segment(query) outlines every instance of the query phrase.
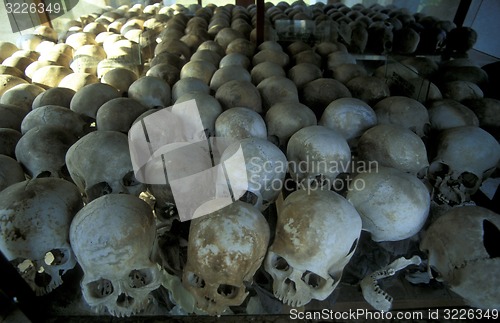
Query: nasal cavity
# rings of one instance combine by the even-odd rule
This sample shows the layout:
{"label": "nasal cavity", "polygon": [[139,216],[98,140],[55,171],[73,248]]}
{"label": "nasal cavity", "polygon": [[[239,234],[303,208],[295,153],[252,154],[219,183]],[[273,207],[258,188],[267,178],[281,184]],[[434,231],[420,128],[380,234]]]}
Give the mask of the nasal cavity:
{"label": "nasal cavity", "polygon": [[129,296],[124,293],[122,293],[118,296],[117,301],[117,305],[121,307],[127,308],[129,307],[133,304],[134,300],[133,298]]}

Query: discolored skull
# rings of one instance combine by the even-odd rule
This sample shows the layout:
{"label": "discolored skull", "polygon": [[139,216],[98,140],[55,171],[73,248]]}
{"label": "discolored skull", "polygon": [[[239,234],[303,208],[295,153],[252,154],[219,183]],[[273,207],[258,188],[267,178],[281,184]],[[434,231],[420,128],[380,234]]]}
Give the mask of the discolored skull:
{"label": "discolored skull", "polygon": [[363,221],[363,229],[371,233],[372,241],[396,241],[409,238],[420,231],[428,217],[430,205],[430,197],[427,187],[415,176],[393,168],[385,167],[378,167],[367,172],[360,173],[354,178],[354,182],[362,185],[352,187],[348,192],[346,197],[357,209]]}
{"label": "discolored skull", "polygon": [[96,131],[86,135],[78,140],[75,144],[70,147],[66,155],[66,164],[71,177],[82,193],[86,196],[87,203],[103,195],[113,193],[113,194],[126,193],[138,196],[143,190],[144,186],[136,180],[134,174],[130,156],[127,135],[114,131]]}
{"label": "discolored skull", "polygon": [[500,262],[497,242],[500,237],[500,215],[482,207],[472,206],[461,206],[452,208],[436,220],[424,234],[420,247],[422,251],[428,252],[429,273],[431,268],[438,274],[436,280],[444,282],[452,291],[463,297],[470,306],[486,309],[500,309],[500,291],[498,287],[500,275]]}
{"label": "discolored skull", "polygon": [[427,177],[435,189],[435,195],[440,202],[452,205],[462,204],[470,201],[472,195],[477,192],[482,182],[490,176],[497,166],[500,159],[500,145],[494,137],[479,127],[471,126],[463,126],[445,130],[441,132],[438,140],[437,155],[428,167]]}
{"label": "discolored skull", "polygon": [[275,297],[284,303],[294,307],[304,306],[313,299],[323,300],[327,298],[337,286],[342,276],[342,272],[354,253],[361,230],[361,219],[355,208],[338,194],[328,190],[298,190],[289,195],[283,203],[282,210],[278,212],[277,228],[274,243],[270,246],[264,265],[266,270],[273,278],[273,289]]}
{"label": "discolored skull", "polygon": [[75,185],[65,180],[57,178],[38,178],[17,183],[12,185],[0,192],[0,214],[2,214],[0,221],[0,248],[9,262],[14,266],[37,295],[43,295],[52,291],[63,283],[61,276],[76,265],[76,261],[69,243],[69,229],[71,221],[76,213],[82,208],[83,204],[80,193]]}
{"label": "discolored skull", "polygon": [[[251,283],[255,273],[262,263],[269,243],[270,233],[268,225],[265,219],[259,211],[251,205],[238,201],[219,209],[217,200],[213,200],[201,206],[199,211],[210,214],[193,220],[191,224],[189,236],[187,262],[183,275],[183,284],[194,295],[197,302],[197,307],[212,315],[220,315],[231,306],[241,305],[248,295],[244,282]],[[217,210],[210,212],[211,208]]]}
{"label": "discolored skull", "polygon": [[321,126],[310,126],[301,129],[291,136],[287,146],[287,157],[290,163],[290,174],[297,183],[305,187],[326,186],[331,187],[340,173],[346,173],[350,169],[351,157],[351,151],[345,138],[337,131]]}
{"label": "discolored skull", "polygon": [[78,212],[72,221],[69,233],[71,244],[77,259],[83,270],[84,274],[81,284],[84,299],[95,311],[101,311],[105,309],[114,316],[128,316],[139,313],[146,308],[152,299],[151,292],[159,287],[161,283],[161,277],[158,265],[152,262],[150,258],[155,238],[155,223],[152,211],[148,204],[137,197],[125,194],[111,194],[99,198],[91,202]]}

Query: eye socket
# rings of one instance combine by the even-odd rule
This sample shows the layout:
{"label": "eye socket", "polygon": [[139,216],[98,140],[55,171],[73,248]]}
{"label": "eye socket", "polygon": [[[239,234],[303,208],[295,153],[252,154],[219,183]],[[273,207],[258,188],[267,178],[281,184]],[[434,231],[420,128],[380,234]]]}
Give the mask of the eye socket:
{"label": "eye socket", "polygon": [[196,288],[204,288],[205,286],[205,281],[200,277],[194,273],[192,272],[188,272],[187,275],[187,280],[190,285]]}
{"label": "eye socket", "polygon": [[68,258],[65,251],[61,249],[52,249],[52,250],[46,253],[44,259],[45,264],[52,266],[58,266],[63,264],[67,262]]}
{"label": "eye socket", "polygon": [[49,171],[43,171],[39,173],[36,177],[37,178],[46,178],[51,177],[51,172]]}
{"label": "eye socket", "polygon": [[325,285],[326,280],[313,272],[307,271],[302,275],[301,279],[308,285],[313,288],[319,288]]}
{"label": "eye socket", "polygon": [[273,267],[278,270],[283,271],[287,271],[290,267],[288,263],[283,257],[279,256],[274,260]]}
{"label": "eye socket", "polygon": [[230,299],[234,298],[238,295],[239,289],[238,287],[230,285],[224,284],[220,284],[217,290],[217,293],[225,298]]}
{"label": "eye socket", "polygon": [[151,271],[148,269],[144,269],[140,270],[132,270],[129,274],[129,283],[131,288],[140,288],[148,285],[152,282]]}
{"label": "eye socket", "polygon": [[91,297],[96,298],[104,298],[112,294],[114,290],[113,283],[109,280],[101,278],[101,279],[95,281],[87,284],[86,287]]}

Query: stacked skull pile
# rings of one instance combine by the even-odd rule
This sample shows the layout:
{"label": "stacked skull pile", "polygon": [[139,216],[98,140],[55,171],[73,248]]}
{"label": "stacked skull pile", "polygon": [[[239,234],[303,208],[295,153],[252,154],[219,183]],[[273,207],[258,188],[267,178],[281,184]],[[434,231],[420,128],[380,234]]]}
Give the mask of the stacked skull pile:
{"label": "stacked skull pile", "polygon": [[[491,246],[498,234],[500,214],[473,204],[488,178],[498,178],[500,101],[492,95],[493,77],[466,57],[477,36],[473,30],[402,9],[378,6],[281,3],[265,5],[264,42],[256,44],[257,6],[141,5],[113,7],[67,22],[63,33],[44,26],[19,38],[17,43],[0,43],[0,250],[37,294],[57,293],[67,271],[79,266],[82,270],[80,297],[91,310],[116,316],[150,313],[196,314],[263,313],[268,302],[295,307],[305,306],[313,300],[331,300],[344,283],[360,284],[367,301],[377,309],[390,309],[391,298],[376,283],[409,265],[427,281],[435,279],[454,291],[473,307],[500,308],[497,285],[476,275],[487,266],[495,280],[499,275],[498,253]],[[361,277],[353,277],[349,265],[363,257],[362,239],[367,239],[381,250],[391,243],[403,242],[414,247],[390,254],[381,266],[363,268]],[[279,39],[279,22],[311,19],[318,30],[329,30],[319,38],[286,42]],[[407,57],[398,62],[389,60],[374,67],[357,59],[356,53],[441,54],[455,57],[439,63],[427,57]]]}

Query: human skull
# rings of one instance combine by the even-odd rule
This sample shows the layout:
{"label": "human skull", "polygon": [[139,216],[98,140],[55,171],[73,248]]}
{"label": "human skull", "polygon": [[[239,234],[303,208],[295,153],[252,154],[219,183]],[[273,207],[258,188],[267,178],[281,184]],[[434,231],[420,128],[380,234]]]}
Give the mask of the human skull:
{"label": "human skull", "polygon": [[101,83],[104,83],[110,85],[115,88],[124,96],[128,93],[128,89],[133,82],[137,80],[137,76],[134,72],[129,69],[119,67],[119,68],[112,69],[105,74],[101,78]]}
{"label": "human skull", "polygon": [[184,78],[176,82],[172,87],[172,101],[175,102],[183,95],[196,92],[196,93],[200,92],[202,93],[209,94],[210,90],[209,86],[205,84],[202,80],[194,78]]}
{"label": "human skull", "polygon": [[74,134],[61,127],[45,125],[29,129],[20,139],[16,146],[15,151],[16,158],[21,164],[31,178],[44,177],[57,177],[66,179],[72,181],[67,171],[65,163],[65,155],[68,150],[78,139]]}
{"label": "human skull", "polygon": [[[497,242],[499,237],[500,221],[500,215],[482,207],[474,206],[463,206],[452,208],[432,223],[424,235],[420,245],[420,250],[428,252],[428,268],[438,272],[437,280],[443,282],[454,292],[463,297],[470,306],[486,309],[500,309],[500,295],[498,287],[500,280],[500,261],[498,254]],[[489,273],[484,275],[479,273]]]}
{"label": "human skull", "polygon": [[[157,182],[148,182],[147,186],[148,190],[155,198],[155,204],[154,208],[157,219],[161,223],[166,224],[178,215],[173,212],[176,202],[181,207],[183,196],[190,197],[199,195],[192,190],[195,188],[187,183],[181,185],[177,184],[175,193],[170,182],[177,182],[194,174],[199,174],[213,166],[210,157],[210,151],[205,142],[191,144],[187,142],[177,142],[157,149],[141,171],[148,180],[155,179]],[[164,163],[168,165],[167,176],[158,177],[158,174],[164,174]],[[210,185],[209,181],[197,186],[203,188],[206,184]],[[196,208],[192,209],[193,205],[189,210],[189,216]],[[183,220],[185,220],[184,214],[179,214]],[[209,189],[205,190],[208,194]]]}
{"label": "human skull", "polygon": [[0,213],[2,214],[0,230],[0,248],[7,259],[18,271],[37,295],[43,295],[52,291],[63,283],[61,276],[68,270],[72,269],[76,263],[69,241],[69,227],[74,215],[82,208],[83,204],[80,193],[75,185],[65,180],[56,178],[40,178],[20,182],[12,185],[0,192]]}
{"label": "human skull", "polygon": [[21,109],[17,106],[13,105],[1,104],[0,102],[0,128],[6,128],[18,131],[21,129],[22,122],[25,117],[31,110],[27,110]]}
{"label": "human skull", "polygon": [[435,189],[437,198],[440,202],[452,205],[461,204],[470,202],[470,198],[479,188],[482,182],[490,176],[496,168],[500,160],[500,145],[494,137],[479,127],[471,126],[463,126],[449,129],[442,131],[439,136],[437,148],[437,155],[429,166],[427,174],[429,180]]}
{"label": "human skull", "polygon": [[238,141],[228,146],[221,155],[221,164],[223,164],[224,170],[218,178],[218,185],[222,184],[223,190],[216,196],[224,196],[223,192],[226,187],[225,182],[229,181],[229,187],[235,199],[239,199],[253,205],[262,211],[268,208],[270,204],[276,200],[282,188],[288,166],[286,157],[280,149],[266,139],[249,137]]}
{"label": "human skull", "polygon": [[393,167],[409,173],[416,174],[426,168],[429,164],[427,157],[427,151],[424,143],[420,137],[410,130],[400,125],[388,124],[380,124],[365,131],[358,141],[358,151],[359,159],[368,162],[376,162],[382,166]]}
{"label": "human skull", "polygon": [[301,63],[297,64],[290,69],[287,74],[288,78],[293,81],[298,89],[300,89],[306,84],[313,80],[321,78],[323,74],[320,68],[314,64],[310,63]]}
{"label": "human skull", "polygon": [[63,78],[59,83],[59,87],[64,87],[69,88],[75,91],[75,92],[87,85],[96,83],[100,83],[100,80],[95,76],[89,73],[71,73]]}
{"label": "human skull", "polygon": [[330,295],[337,286],[342,276],[342,272],[354,253],[361,231],[361,219],[355,208],[342,197],[336,193],[328,190],[298,190],[289,195],[285,200],[281,210],[278,214],[275,239],[268,251],[264,265],[265,270],[273,277],[273,291],[275,296],[285,304],[295,307],[304,306],[313,299],[324,300]]}
{"label": "human skull", "polygon": [[215,97],[220,103],[223,109],[225,110],[236,107],[244,107],[249,108],[258,113],[262,113],[263,109],[262,99],[258,89],[249,81],[236,80],[232,80],[223,84],[216,90]]}
{"label": "human skull", "polygon": [[0,103],[3,104],[14,105],[26,110],[31,110],[33,102],[37,96],[44,92],[45,90],[38,86],[31,84],[20,84],[10,89],[3,94],[0,99]]}
{"label": "human skull", "polygon": [[237,201],[220,209],[217,205],[218,200],[213,200],[199,207],[204,213],[213,208],[216,210],[207,215],[192,220],[190,229],[187,256],[187,263],[183,273],[183,285],[195,296],[197,307],[212,315],[220,315],[231,306],[241,305],[248,295],[246,289],[245,282],[251,283],[254,275],[264,259],[269,242],[270,234],[269,227],[265,219],[259,211],[251,205]]}
{"label": "human skull", "polygon": [[71,100],[75,94],[75,91],[67,88],[58,87],[54,87],[43,92],[38,95],[34,100],[32,104],[32,109],[36,109],[43,106],[48,105],[55,105],[63,107],[70,108]]}
{"label": "human skull", "polygon": [[254,66],[251,71],[251,77],[253,85],[258,85],[262,81],[267,78],[273,76],[280,76],[285,77],[286,73],[283,68],[283,67],[275,63],[271,62],[263,62]]}
{"label": "human skull", "polygon": [[[249,69],[250,65],[250,59],[245,55],[241,53],[237,53],[235,52],[231,53],[226,51],[227,53],[228,54],[223,57],[222,57],[219,63],[219,68],[222,68],[226,66],[235,65],[241,66],[245,68],[245,69]],[[238,39],[241,40],[245,40],[243,39]]]}
{"label": "human skull", "polygon": [[229,65],[219,69],[215,71],[210,82],[210,89],[215,92],[224,84],[230,81],[236,80],[237,81],[246,81],[251,82],[251,77],[250,73],[246,69],[241,66],[237,65]]}
{"label": "human skull", "polygon": [[306,187],[325,186],[332,187],[339,174],[349,172],[351,160],[351,152],[346,139],[341,134],[334,130],[321,126],[310,126],[301,129],[291,136],[287,146],[287,150],[286,154],[290,164],[290,174],[293,180],[302,186]]}
{"label": "human skull", "polygon": [[149,68],[146,73],[146,76],[152,76],[160,78],[167,82],[172,87],[180,78],[180,70],[176,66],[166,63],[159,63]]}
{"label": "human skull", "polygon": [[196,104],[204,128],[208,136],[215,136],[215,127],[216,121],[219,116],[223,111],[222,107],[218,100],[209,94],[202,92],[190,92],[184,94],[177,99],[173,107],[173,111],[178,111],[181,115],[185,110],[185,113],[190,113],[177,104],[191,100],[196,100]]}
{"label": "human skull", "polygon": [[90,73],[93,75],[97,75],[97,66],[99,62],[106,58],[106,54],[104,50],[101,46],[97,45],[85,45],[81,47],[74,53],[72,62],[71,62],[70,67],[76,74],[77,72],[84,73]]}
{"label": "human skull", "polygon": [[9,128],[0,128],[0,154],[15,158],[15,151],[17,144],[22,136],[22,135],[19,131]]}
{"label": "human skull", "polygon": [[257,86],[259,92],[262,99],[262,107],[264,111],[269,110],[271,106],[279,102],[288,101],[293,101],[298,102],[299,100],[298,89],[294,82],[284,76],[271,76],[261,81]]}
{"label": "human skull", "polygon": [[397,241],[409,238],[420,231],[428,217],[430,206],[430,195],[428,189],[417,177],[394,168],[384,167],[377,167],[356,175],[353,180],[353,185],[349,190],[346,197],[358,211],[363,221],[363,229],[371,233],[373,241]]}
{"label": "human skull", "polygon": [[377,123],[377,116],[371,107],[362,100],[354,98],[341,98],[331,102],[326,108],[321,117],[318,124],[337,131],[346,139],[351,147],[355,147],[360,136],[368,129],[376,125]]}
{"label": "human skull", "polygon": [[155,223],[152,211],[148,204],[137,197],[125,194],[111,194],[99,198],[89,203],[77,213],[72,222],[69,233],[71,245],[84,274],[81,284],[84,299],[92,308],[98,311],[106,310],[114,316],[128,316],[139,313],[147,307],[152,299],[151,292],[159,287],[161,283],[161,277],[158,265],[152,262],[150,258],[155,238]]}
{"label": "human skull", "polygon": [[191,61],[185,64],[182,68],[180,72],[180,78],[182,79],[188,77],[192,77],[197,78],[201,80],[208,85],[211,79],[213,74],[217,69],[215,65],[209,62],[205,61],[198,60],[196,61]]}
{"label": "human skull", "polygon": [[69,148],[66,157],[66,164],[72,179],[89,202],[100,196],[111,193],[115,194],[124,193],[138,196],[143,190],[143,185],[137,181],[134,175],[131,159],[129,152],[128,138],[125,134],[114,131],[94,131],[81,138]]}
{"label": "human skull", "polygon": [[244,107],[235,107],[227,110],[219,115],[215,123],[215,135],[218,137],[230,137],[238,140],[250,137],[254,137],[263,139],[267,139],[267,129],[263,118],[258,113],[251,109]]}
{"label": "human skull", "polygon": [[305,127],[317,125],[317,118],[313,111],[305,105],[297,101],[278,102],[270,108],[266,113],[265,120],[267,126],[268,134],[271,138],[276,139],[279,147],[285,149],[290,138],[297,131]]}

